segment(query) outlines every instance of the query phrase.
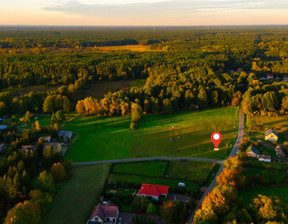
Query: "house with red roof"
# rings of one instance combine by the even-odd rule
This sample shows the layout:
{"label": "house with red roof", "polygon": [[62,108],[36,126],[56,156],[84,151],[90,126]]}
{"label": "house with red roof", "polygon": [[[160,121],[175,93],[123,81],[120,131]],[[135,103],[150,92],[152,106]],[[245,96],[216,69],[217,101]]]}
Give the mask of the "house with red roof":
{"label": "house with red roof", "polygon": [[150,197],[155,200],[159,200],[160,195],[161,196],[165,196],[165,198],[168,194],[169,187],[167,186],[159,185],[145,184],[143,183],[137,195],[139,195],[141,197]]}
{"label": "house with red roof", "polygon": [[110,203],[105,204],[101,204],[99,203],[94,209],[90,217],[87,222],[87,224],[116,224],[119,217],[119,211],[118,206],[111,205]]}

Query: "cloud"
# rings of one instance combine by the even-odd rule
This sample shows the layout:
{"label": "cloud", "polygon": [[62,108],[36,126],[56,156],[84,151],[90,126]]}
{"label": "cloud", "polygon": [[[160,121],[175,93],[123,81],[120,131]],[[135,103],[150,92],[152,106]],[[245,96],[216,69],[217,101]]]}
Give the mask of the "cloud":
{"label": "cloud", "polygon": [[[99,4],[104,0],[67,0],[53,0],[52,4],[50,0],[49,5],[43,6],[43,9],[48,12],[61,12],[67,15],[80,15],[86,18],[91,18],[91,22],[94,21],[98,24],[104,23],[109,21],[109,24],[120,24],[118,23],[127,24],[183,24],[181,23],[189,24],[202,23],[203,20],[206,23],[214,24],[215,19],[221,19],[225,25],[225,19],[234,17],[237,18],[237,25],[242,18],[247,21],[246,15],[250,15],[252,17],[258,16],[257,20],[261,21],[260,15],[264,23],[269,24],[272,19],[277,19],[277,11],[281,12],[277,21],[283,21],[283,15],[288,14],[288,1],[280,0],[208,0],[148,0],[124,0],[119,3],[119,0],[107,0],[103,3]],[[269,15],[273,15],[273,18],[269,18]],[[282,20],[279,19],[282,14]]]}
{"label": "cloud", "polygon": [[204,11],[213,13],[213,12],[221,10],[223,13],[231,11],[247,10],[248,11],[255,10],[288,9],[288,1],[278,0],[273,1],[269,0],[208,0],[204,1],[198,0],[173,0],[169,1],[150,2],[146,3],[142,2],[138,3],[116,4],[96,4],[81,3],[80,1],[70,1],[59,4],[50,5],[43,8],[44,10],[53,11],[58,11],[76,14],[109,16],[122,16],[126,17],[133,16],[146,16],[150,15],[154,16],[167,15],[180,15],[192,13],[200,14]]}

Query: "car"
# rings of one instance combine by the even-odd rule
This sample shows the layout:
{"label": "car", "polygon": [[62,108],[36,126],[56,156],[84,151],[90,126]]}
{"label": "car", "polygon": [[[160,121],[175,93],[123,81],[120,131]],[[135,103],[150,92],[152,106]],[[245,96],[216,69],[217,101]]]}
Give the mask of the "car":
{"label": "car", "polygon": [[179,182],[178,185],[178,187],[185,187],[187,185],[185,183]]}

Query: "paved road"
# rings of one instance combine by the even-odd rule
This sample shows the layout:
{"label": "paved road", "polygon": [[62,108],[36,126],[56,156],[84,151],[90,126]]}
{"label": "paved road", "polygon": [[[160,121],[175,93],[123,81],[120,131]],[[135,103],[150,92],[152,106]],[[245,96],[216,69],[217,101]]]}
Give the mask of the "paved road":
{"label": "paved road", "polygon": [[[238,135],[235,143],[230,153],[228,158],[230,157],[234,157],[236,156],[240,146],[242,140],[244,136],[244,118],[242,109],[240,106],[239,113],[239,118],[238,131]],[[222,172],[224,167],[223,163],[221,163],[221,166],[215,177],[211,183],[208,188],[208,192],[204,193],[203,195],[199,201],[199,205],[200,205],[209,192],[210,192],[217,186],[216,177]],[[193,222],[194,216],[199,206],[198,206],[197,206],[190,217],[187,222],[189,223],[189,224]]]}
{"label": "paved road", "polygon": [[109,160],[101,161],[83,162],[76,162],[72,164],[75,165],[88,165],[95,164],[114,163],[119,163],[124,162],[122,163],[129,162],[146,161],[150,161],[169,160],[188,160],[199,161],[216,162],[222,164],[223,164],[223,160],[212,159],[193,157],[145,157],[143,158],[133,158],[123,159]]}

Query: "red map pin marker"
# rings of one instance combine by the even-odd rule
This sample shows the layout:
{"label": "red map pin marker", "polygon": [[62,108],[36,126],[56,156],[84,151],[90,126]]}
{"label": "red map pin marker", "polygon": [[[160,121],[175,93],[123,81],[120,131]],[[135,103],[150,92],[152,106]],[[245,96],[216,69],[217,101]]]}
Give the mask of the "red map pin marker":
{"label": "red map pin marker", "polygon": [[222,136],[220,132],[213,132],[211,136],[211,139],[215,147],[215,149],[218,149],[218,147],[222,139]]}

